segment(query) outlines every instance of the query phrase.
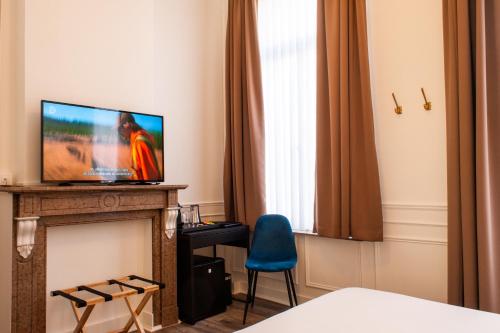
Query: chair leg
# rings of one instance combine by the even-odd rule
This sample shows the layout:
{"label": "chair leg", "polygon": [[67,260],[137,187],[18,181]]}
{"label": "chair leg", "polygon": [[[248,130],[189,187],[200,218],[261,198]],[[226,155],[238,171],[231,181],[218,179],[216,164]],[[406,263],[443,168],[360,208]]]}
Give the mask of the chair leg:
{"label": "chair leg", "polygon": [[285,278],[287,286],[288,298],[289,298],[290,308],[294,307],[293,306],[293,302],[291,294],[289,278],[287,272],[288,271],[284,271]]}
{"label": "chair leg", "polygon": [[253,284],[252,300],[251,307],[253,308],[255,300],[256,291],[258,275],[258,271],[255,271],[254,275]]}
{"label": "chair leg", "polygon": [[252,300],[251,295],[253,280],[254,273],[253,271],[249,271],[248,278],[248,283],[247,298],[245,303],[245,307],[243,321],[243,326],[246,322],[247,315],[248,309],[248,307]]}
{"label": "chair leg", "polygon": [[291,270],[288,270],[288,273],[290,281],[292,291],[294,300],[295,301],[295,305],[298,305],[297,297],[296,293],[293,279]]}

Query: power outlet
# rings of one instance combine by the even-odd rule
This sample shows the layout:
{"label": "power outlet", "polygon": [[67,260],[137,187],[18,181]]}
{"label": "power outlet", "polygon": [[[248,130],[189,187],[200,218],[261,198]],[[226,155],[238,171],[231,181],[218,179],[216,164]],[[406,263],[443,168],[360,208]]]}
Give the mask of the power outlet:
{"label": "power outlet", "polygon": [[0,173],[0,186],[5,186],[12,185],[12,175],[7,173]]}

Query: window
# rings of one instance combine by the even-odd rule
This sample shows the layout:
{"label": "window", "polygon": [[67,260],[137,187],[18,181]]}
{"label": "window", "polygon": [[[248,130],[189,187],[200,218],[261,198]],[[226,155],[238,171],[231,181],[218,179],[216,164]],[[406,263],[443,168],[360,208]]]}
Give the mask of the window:
{"label": "window", "polygon": [[308,0],[260,0],[258,11],[259,40],[261,57],[265,122],[266,158],[266,192],[267,212],[281,214],[289,218],[294,230],[309,232],[313,230],[314,212],[316,146],[316,1]]}

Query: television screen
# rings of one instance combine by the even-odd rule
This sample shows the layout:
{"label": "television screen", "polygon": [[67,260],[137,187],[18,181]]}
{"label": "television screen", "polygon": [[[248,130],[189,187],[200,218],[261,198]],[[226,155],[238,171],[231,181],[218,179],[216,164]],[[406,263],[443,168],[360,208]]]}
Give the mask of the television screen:
{"label": "television screen", "polygon": [[163,116],[158,116],[48,101],[42,101],[42,182],[159,182],[163,181]]}

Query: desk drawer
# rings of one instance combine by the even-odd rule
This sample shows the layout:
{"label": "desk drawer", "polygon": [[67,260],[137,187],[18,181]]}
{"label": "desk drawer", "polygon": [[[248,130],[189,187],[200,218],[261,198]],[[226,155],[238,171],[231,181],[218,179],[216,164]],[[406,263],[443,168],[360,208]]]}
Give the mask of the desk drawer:
{"label": "desk drawer", "polygon": [[191,245],[190,247],[193,249],[207,247],[215,244],[222,245],[231,245],[245,247],[248,243],[248,227],[244,226],[240,226],[236,227],[231,227],[227,228],[215,229],[204,231],[199,231],[186,235]]}

